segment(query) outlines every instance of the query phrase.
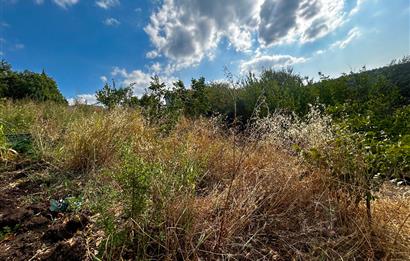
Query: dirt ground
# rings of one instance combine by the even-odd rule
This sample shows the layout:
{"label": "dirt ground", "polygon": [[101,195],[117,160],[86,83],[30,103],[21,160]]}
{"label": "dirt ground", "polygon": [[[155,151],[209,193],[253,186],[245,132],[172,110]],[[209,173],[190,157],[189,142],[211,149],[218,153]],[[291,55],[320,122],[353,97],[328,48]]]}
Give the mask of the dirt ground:
{"label": "dirt ground", "polygon": [[63,192],[54,192],[50,188],[50,181],[46,178],[42,177],[40,173],[49,173],[44,167],[36,164],[29,166],[22,164],[0,172],[0,260],[87,260],[87,241],[85,235],[89,221],[86,213],[60,213],[50,212],[50,198],[59,198]]}

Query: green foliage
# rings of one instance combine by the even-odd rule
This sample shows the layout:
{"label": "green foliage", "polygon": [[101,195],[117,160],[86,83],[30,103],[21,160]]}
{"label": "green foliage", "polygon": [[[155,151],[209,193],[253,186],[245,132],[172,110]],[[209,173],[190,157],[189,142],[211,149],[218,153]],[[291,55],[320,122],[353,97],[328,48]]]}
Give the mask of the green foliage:
{"label": "green foliage", "polygon": [[8,143],[12,149],[19,153],[25,154],[28,155],[32,155],[34,154],[33,141],[32,136],[29,134],[10,134],[6,136]]}
{"label": "green foliage", "polygon": [[131,86],[121,88],[117,88],[115,87],[115,83],[114,80],[112,86],[111,86],[107,83],[105,83],[104,87],[96,92],[96,97],[98,102],[105,106],[109,109],[111,109],[117,106],[130,106],[135,107],[138,103],[138,101],[133,97],[132,96],[132,91]]}
{"label": "green foliage", "polygon": [[204,77],[202,77],[197,80],[196,79],[192,79],[191,84],[191,90],[188,97],[186,112],[188,116],[194,117],[198,117],[201,115],[207,115],[209,108],[209,103],[207,98],[205,94],[206,86]]}
{"label": "green foliage", "polygon": [[157,176],[162,172],[161,168],[155,165],[144,162],[144,160],[133,154],[130,147],[125,147],[122,157],[123,158],[123,162],[119,172],[113,173],[113,177],[121,187],[123,194],[125,198],[127,214],[129,218],[137,219],[142,214],[144,214],[149,196],[151,178]]}
{"label": "green foliage", "polygon": [[[148,157],[136,149],[141,141],[130,142],[122,147],[121,156],[121,161],[113,167],[105,170],[103,179],[110,179],[113,185],[99,188],[96,197],[98,201],[94,207],[101,215],[100,221],[109,237],[105,243],[108,248],[104,249],[102,258],[109,259],[116,255],[114,253],[125,246],[134,250],[140,259],[158,254],[151,249],[156,248],[166,251],[163,246],[168,244],[167,237],[168,229],[165,225],[169,218],[166,209],[173,208],[173,204],[180,198],[194,195],[197,178],[201,175],[200,162],[193,157],[185,143],[175,147],[168,147],[167,137],[162,137],[160,143],[151,148],[152,151]],[[189,226],[189,212],[184,211],[179,218],[181,225]],[[175,153],[171,155],[166,152],[171,149]],[[155,155],[160,150],[164,155]]]}
{"label": "green foliage", "polygon": [[158,122],[164,116],[165,110],[164,111],[165,105],[163,102],[164,97],[166,93],[166,86],[164,82],[161,82],[158,76],[155,76],[151,78],[150,86],[148,88],[148,93],[144,94],[144,95],[140,100],[140,104],[143,109],[143,112],[150,122]]}
{"label": "green foliage", "polygon": [[36,118],[35,111],[32,104],[21,102],[14,103],[8,102],[0,102],[0,121],[4,126],[4,130],[6,134],[20,133],[29,133],[30,129]]}
{"label": "green foliage", "polygon": [[13,71],[10,65],[6,61],[2,60],[0,63],[0,98],[7,98],[15,100],[28,99],[39,101],[47,101],[47,100],[66,104],[67,102],[58,89],[56,82],[45,73],[44,71],[40,74],[28,71],[18,72]]}
{"label": "green foliage", "polygon": [[16,226],[11,227],[7,226],[0,228],[0,241],[1,241],[7,237],[11,235],[20,228],[21,225],[19,224],[14,225]]}

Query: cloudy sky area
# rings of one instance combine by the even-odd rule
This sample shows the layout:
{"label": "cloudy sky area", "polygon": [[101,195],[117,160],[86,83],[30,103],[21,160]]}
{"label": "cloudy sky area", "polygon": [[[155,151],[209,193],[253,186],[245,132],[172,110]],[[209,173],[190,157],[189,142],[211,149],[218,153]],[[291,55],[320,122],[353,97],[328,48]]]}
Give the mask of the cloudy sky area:
{"label": "cloudy sky area", "polygon": [[12,64],[15,69],[44,70],[54,78],[65,96],[71,98],[80,95],[91,100],[94,92],[106,81],[113,79],[122,84],[135,83],[135,93],[140,95],[148,85],[152,74],[158,74],[164,81],[171,82],[176,79],[181,79],[188,83],[192,77],[204,76],[208,80],[222,80],[225,66],[235,75],[241,75],[249,71],[258,72],[265,68],[291,66],[300,74],[316,78],[319,71],[334,77],[351,70],[357,71],[363,66],[370,68],[381,66],[410,53],[410,0],[163,0],[0,0],[0,56]]}

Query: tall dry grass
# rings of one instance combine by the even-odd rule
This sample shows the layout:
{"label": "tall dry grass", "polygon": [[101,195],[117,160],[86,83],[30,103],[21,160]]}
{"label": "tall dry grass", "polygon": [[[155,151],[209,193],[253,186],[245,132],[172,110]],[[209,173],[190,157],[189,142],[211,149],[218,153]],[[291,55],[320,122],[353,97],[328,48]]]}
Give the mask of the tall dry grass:
{"label": "tall dry grass", "polygon": [[[95,230],[103,230],[91,236],[90,240],[96,242],[96,248],[89,252],[105,260],[135,259],[172,260],[377,260],[387,259],[406,260],[410,255],[410,242],[409,197],[386,196],[382,193],[373,203],[372,224],[368,223],[365,203],[356,201],[355,190],[345,188],[350,185],[337,180],[330,169],[324,165],[310,164],[293,150],[295,144],[304,149],[317,148],[329,151],[335,134],[330,120],[313,110],[307,120],[295,120],[279,113],[256,122],[249,132],[243,133],[225,129],[214,119],[181,119],[175,128],[165,135],[156,126],[148,126],[138,112],[119,109],[110,111],[86,108],[54,109],[31,104],[29,131],[33,134],[40,155],[59,167],[60,172],[83,174],[92,173],[83,193],[87,203],[97,220]],[[341,166],[345,160],[341,153],[335,160]],[[12,113],[12,105],[6,109]]]}
{"label": "tall dry grass", "polygon": [[118,158],[120,149],[125,144],[139,138],[144,129],[142,118],[137,112],[130,112],[119,110],[115,110],[107,113],[99,113],[95,112],[82,118],[75,120],[67,125],[67,129],[62,137],[62,142],[63,146],[60,148],[61,156],[61,160],[66,168],[73,171],[87,172],[101,168],[105,166],[109,166]]}

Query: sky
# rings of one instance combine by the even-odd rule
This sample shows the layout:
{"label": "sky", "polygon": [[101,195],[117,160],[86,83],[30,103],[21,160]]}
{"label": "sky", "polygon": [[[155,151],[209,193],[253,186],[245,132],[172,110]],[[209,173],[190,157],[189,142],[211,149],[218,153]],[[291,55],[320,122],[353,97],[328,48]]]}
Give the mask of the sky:
{"label": "sky", "polygon": [[268,68],[280,69],[289,66],[302,75],[317,79],[318,71],[335,78],[344,72],[357,71],[364,66],[369,69],[386,65],[392,60],[410,54],[410,0],[405,0],[0,0],[0,58],[9,62],[15,70],[28,70],[40,72],[44,69],[57,83],[64,96],[71,101],[75,97],[95,103],[95,91],[114,79],[119,86],[133,85],[135,95],[142,95],[148,86],[152,75],[157,75],[169,85],[177,79],[182,79],[188,86],[191,79],[203,76],[209,81],[226,80],[226,69],[236,77],[240,77],[251,71],[257,74]]}

